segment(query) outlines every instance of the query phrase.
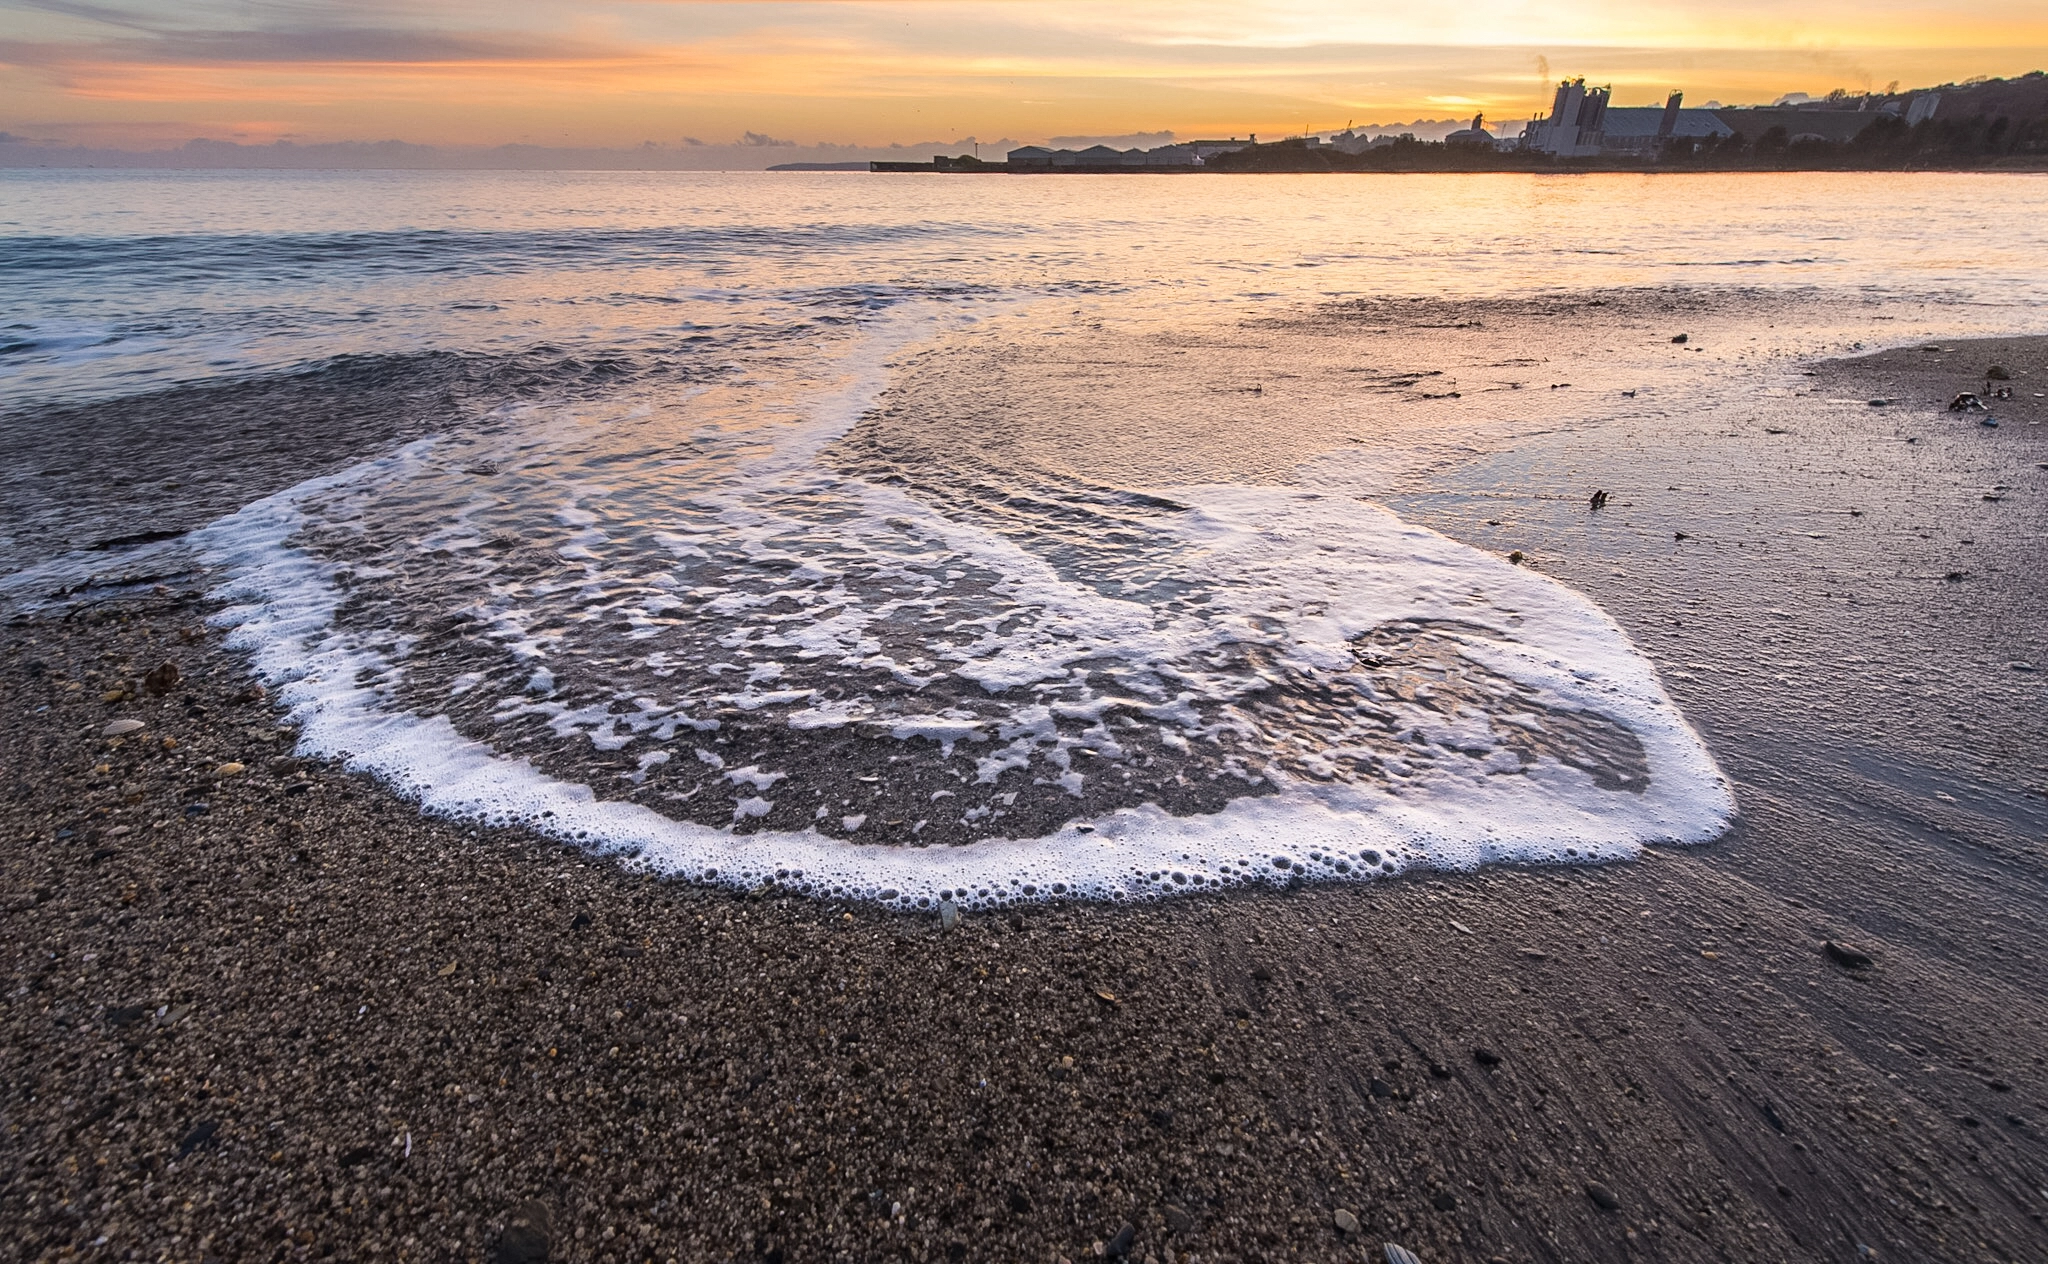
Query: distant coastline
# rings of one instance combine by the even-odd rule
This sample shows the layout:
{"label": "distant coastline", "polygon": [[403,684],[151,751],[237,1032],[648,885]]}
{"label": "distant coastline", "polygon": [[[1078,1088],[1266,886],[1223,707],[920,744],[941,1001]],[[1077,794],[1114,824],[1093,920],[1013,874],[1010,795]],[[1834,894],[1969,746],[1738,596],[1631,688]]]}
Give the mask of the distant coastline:
{"label": "distant coastline", "polygon": [[1560,82],[1551,111],[1528,122],[1518,136],[1498,136],[1486,130],[1483,114],[1441,140],[1355,133],[1293,136],[1275,142],[1204,140],[1122,151],[1101,144],[1077,151],[1028,146],[1012,150],[1000,161],[940,154],[925,162],[877,161],[868,165],[875,172],[1043,174],[1433,172],[2048,170],[2048,73],[2037,71],[2020,78],[1793,102],[1764,107],[1683,108],[1683,93],[1673,92],[1662,107],[1610,107],[1611,90],[1576,80]]}

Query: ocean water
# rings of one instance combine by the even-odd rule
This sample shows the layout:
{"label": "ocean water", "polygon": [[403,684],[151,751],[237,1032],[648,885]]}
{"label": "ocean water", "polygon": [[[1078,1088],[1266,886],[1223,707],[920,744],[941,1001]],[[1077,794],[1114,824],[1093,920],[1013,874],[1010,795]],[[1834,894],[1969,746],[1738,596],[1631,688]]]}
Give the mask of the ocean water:
{"label": "ocean water", "polygon": [[[1578,366],[1681,399],[1887,321],[1904,337],[2022,328],[2048,288],[2038,177],[1828,176],[979,179],[826,175],[99,173],[0,172],[0,427],[22,435],[56,417],[131,446],[204,431],[223,454],[365,440],[184,530],[107,536],[78,505],[10,473],[0,583],[14,601],[117,569],[187,564],[227,605],[219,620],[299,728],[302,751],[344,759],[442,815],[530,827],[668,875],[919,905],[1081,896],[1115,898],[1511,861],[1591,862],[1718,836],[1735,806],[1711,755],[1616,622],[1567,585],[1399,518],[1374,501],[1390,467],[1443,459],[1444,434],[1405,436],[1347,400],[1373,451],[1290,446],[1327,421],[1313,398],[1201,436],[1167,385],[1141,427],[1119,381],[1199,382],[1282,401],[1290,366],[1345,353],[1313,338],[1251,355],[1246,329],[1313,328],[1332,311],[1455,311],[1466,337],[1500,313],[1499,366],[1532,365],[1573,342],[1570,320],[1530,313],[1553,295],[1704,312],[1748,340],[1737,357],[1674,357],[1669,339],[1573,350]],[[1449,421],[1454,449],[1506,406],[1466,390]],[[1073,372],[1111,344],[1157,353],[1142,371]]]}

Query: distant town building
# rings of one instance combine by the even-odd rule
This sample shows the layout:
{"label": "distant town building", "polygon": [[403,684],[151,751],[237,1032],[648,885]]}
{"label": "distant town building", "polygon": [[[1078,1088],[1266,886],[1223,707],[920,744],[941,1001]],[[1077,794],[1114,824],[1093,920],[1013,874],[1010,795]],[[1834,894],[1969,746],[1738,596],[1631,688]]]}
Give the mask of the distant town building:
{"label": "distant town building", "polygon": [[1682,109],[1682,92],[1672,92],[1664,107],[1616,107],[1605,112],[1599,144],[1601,153],[1654,155],[1676,140],[1695,143],[1729,137],[1735,132],[1712,109]]}
{"label": "distant town building", "polygon": [[1549,116],[1530,121],[1524,130],[1522,148],[1563,157],[1593,156],[1600,153],[1600,139],[1612,89],[1605,87],[1588,89],[1582,78],[1560,82]]}
{"label": "distant town building", "polygon": [[1484,117],[1482,112],[1474,116],[1470,126],[1450,133],[1446,136],[1444,142],[1447,146],[1484,148],[1491,149],[1496,147],[1496,139],[1493,134],[1483,129]]}
{"label": "distant town building", "polygon": [[1698,142],[1726,138],[1738,130],[1726,121],[1727,111],[1682,108],[1682,92],[1672,92],[1663,107],[1611,107],[1609,88],[1585,88],[1581,79],[1560,83],[1550,116],[1533,120],[1525,128],[1519,147],[1562,157],[1619,156],[1653,157],[1674,142]]}

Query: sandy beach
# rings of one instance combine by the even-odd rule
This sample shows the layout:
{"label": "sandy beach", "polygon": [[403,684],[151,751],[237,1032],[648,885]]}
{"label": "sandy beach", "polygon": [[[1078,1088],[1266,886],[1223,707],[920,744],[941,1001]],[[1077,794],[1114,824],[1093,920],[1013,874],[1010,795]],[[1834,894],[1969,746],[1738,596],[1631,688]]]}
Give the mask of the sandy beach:
{"label": "sandy beach", "polygon": [[[1426,1264],[1460,1261],[2027,1261],[2048,1255],[2048,698],[2048,598],[2040,554],[2048,491],[2048,338],[1939,343],[1803,364],[1803,393],[1692,416],[1661,415],[1627,383],[1495,367],[1444,307],[1323,313],[1310,337],[1388,366],[1375,396],[1426,414],[1451,405],[1416,372],[1459,378],[1459,407],[1507,375],[1560,416],[1597,388],[1606,421],[1576,430],[1473,413],[1447,441],[1481,452],[1388,480],[1382,499],[1405,517],[1549,572],[1591,596],[1631,634],[1736,786],[1740,818],[1720,842],[1603,867],[1500,869],[1123,905],[1049,903],[940,921],[816,899],[665,883],[528,835],[437,821],[365,778],[291,757],[293,736],[213,629],[198,574],[169,574],[50,606],[0,628],[6,821],[0,1207],[15,1259],[757,1261],[1364,1260],[1399,1242]],[[173,529],[414,432],[412,423],[231,470],[212,447],[156,457],[221,480]],[[1608,331],[1706,355],[1755,316],[1614,304]],[[49,517],[77,539],[128,536],[157,502],[99,501]],[[1323,438],[1253,455],[1248,477],[1375,441],[1333,408]],[[1210,395],[1232,409],[1283,401],[1288,380],[1268,373]],[[886,428],[849,437],[848,464],[904,462]],[[1995,427],[1947,402],[1992,387]],[[1131,467],[1141,445],[1073,457]]]}

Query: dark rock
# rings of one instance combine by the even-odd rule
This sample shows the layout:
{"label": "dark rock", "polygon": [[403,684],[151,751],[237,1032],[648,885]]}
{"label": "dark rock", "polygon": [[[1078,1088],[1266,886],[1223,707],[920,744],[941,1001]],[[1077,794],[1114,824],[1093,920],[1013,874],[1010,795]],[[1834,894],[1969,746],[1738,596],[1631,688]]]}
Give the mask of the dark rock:
{"label": "dark rock", "polygon": [[587,912],[578,912],[572,919],[568,928],[573,931],[585,928],[593,924],[593,920]]}
{"label": "dark rock", "polygon": [[2011,377],[2010,372],[2001,365],[1993,364],[1986,370],[1986,377],[1988,381],[2010,381]]}
{"label": "dark rock", "polygon": [[1275,976],[1264,966],[1255,966],[1251,972],[1251,979],[1260,982],[1271,982]]}
{"label": "dark rock", "polygon": [[184,814],[189,817],[197,817],[207,815],[210,811],[210,807],[206,802],[200,801],[187,804],[184,810]]}
{"label": "dark rock", "polygon": [[116,1027],[129,1027],[143,1020],[150,1012],[147,1007],[137,1006],[126,1006],[107,1009],[106,1014],[107,1020]]}
{"label": "dark rock", "polygon": [[499,1237],[490,1256],[492,1264],[547,1264],[552,1242],[548,1235],[537,1228],[526,1224],[508,1225]]}
{"label": "dark rock", "polygon": [[341,1155],[338,1160],[339,1166],[345,1169],[358,1166],[374,1158],[377,1152],[376,1147],[365,1144],[356,1147]]}
{"label": "dark rock", "polygon": [[1474,1048],[1472,1056],[1475,1062],[1484,1067],[1493,1067],[1499,1065],[1502,1060],[1498,1054],[1485,1047]]}
{"label": "dark rock", "polygon": [[1127,1220],[1105,1246],[1104,1255],[1109,1258],[1122,1258],[1129,1254],[1135,1239],[1136,1226]]}
{"label": "dark rock", "polygon": [[1760,1110],[1767,1123],[1781,1135],[1786,1133],[1788,1129],[1784,1121],[1770,1101],[1765,1101],[1760,1104]]}
{"label": "dark rock", "polygon": [[1523,552],[1519,550],[1509,552],[1508,559],[1511,564],[1521,565],[1525,560],[1525,556]]}
{"label": "dark rock", "polygon": [[1611,1212],[1619,1210],[1622,1204],[1616,1193],[1599,1181],[1586,1182],[1585,1191],[1590,1200],[1600,1209]]}
{"label": "dark rock", "polygon": [[1459,1204],[1459,1200],[1453,1192],[1446,1190],[1434,1194],[1431,1199],[1431,1205],[1440,1211],[1447,1212],[1456,1210]]}
{"label": "dark rock", "polygon": [[1845,969],[1856,970],[1867,968],[1874,964],[1873,959],[1865,953],[1830,939],[1824,942],[1823,950],[1828,959]]}
{"label": "dark rock", "polygon": [[1685,344],[1689,342],[1689,334],[1683,333],[1671,337],[1670,341],[1674,344]]}
{"label": "dark rock", "polygon": [[1374,1098],[1387,1099],[1394,1096],[1394,1091],[1388,1083],[1379,1077],[1372,1077],[1369,1082],[1369,1091]]}
{"label": "dark rock", "polygon": [[231,701],[238,704],[245,704],[263,700],[267,692],[262,684],[252,684],[233,695]]}
{"label": "dark rock", "polygon": [[2012,1089],[2012,1085],[2005,1081],[1998,1079],[1994,1079],[1987,1082],[1987,1087],[1994,1092],[2010,1092]]}
{"label": "dark rock", "polygon": [[515,1210],[491,1251],[489,1258],[491,1264],[546,1264],[550,1257],[554,1228],[551,1213],[545,1204],[533,1200]]}
{"label": "dark rock", "polygon": [[178,1157],[185,1157],[197,1149],[212,1144],[219,1129],[219,1123],[215,1121],[204,1121],[193,1127],[180,1141],[178,1147]]}
{"label": "dark rock", "polygon": [[1193,1234],[1196,1227],[1194,1219],[1190,1213],[1177,1205],[1167,1204],[1162,1207],[1162,1214],[1169,1231],[1176,1236],[1185,1236]]}
{"label": "dark rock", "polygon": [[1012,1213],[1020,1215],[1029,1213],[1033,1206],[1031,1199],[1022,1190],[1014,1190],[1009,1193],[1007,1200],[1009,1208]]}
{"label": "dark rock", "polygon": [[144,675],[142,683],[146,691],[153,696],[162,697],[177,687],[181,678],[180,670],[175,663],[166,661]]}

